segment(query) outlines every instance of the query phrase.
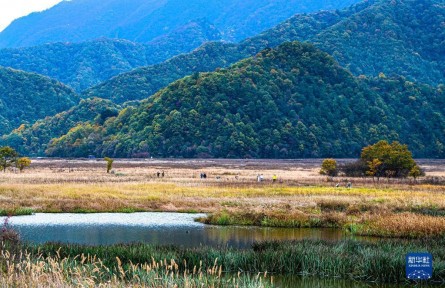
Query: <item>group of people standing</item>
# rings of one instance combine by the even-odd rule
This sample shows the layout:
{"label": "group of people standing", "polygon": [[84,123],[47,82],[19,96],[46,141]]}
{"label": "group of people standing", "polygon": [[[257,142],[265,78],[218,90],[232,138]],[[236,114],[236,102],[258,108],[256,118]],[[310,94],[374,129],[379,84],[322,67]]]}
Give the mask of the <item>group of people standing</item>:
{"label": "group of people standing", "polygon": [[[264,176],[262,174],[258,174],[257,177],[257,182],[263,182],[264,180]],[[272,177],[272,182],[276,182],[278,179],[277,175],[275,173]]]}

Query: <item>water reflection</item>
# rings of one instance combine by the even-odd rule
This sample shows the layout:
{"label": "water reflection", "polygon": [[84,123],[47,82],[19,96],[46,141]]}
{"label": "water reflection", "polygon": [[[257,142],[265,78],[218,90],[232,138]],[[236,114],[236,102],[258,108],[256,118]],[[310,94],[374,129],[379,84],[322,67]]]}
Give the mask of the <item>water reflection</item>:
{"label": "water reflection", "polygon": [[365,282],[361,282],[349,280],[333,279],[324,279],[309,277],[295,277],[276,277],[274,283],[276,287],[293,287],[316,288],[378,288],[383,287],[387,288],[410,287],[436,287],[431,285],[421,284],[420,283],[416,285],[407,283],[405,284],[381,284]]}
{"label": "water reflection", "polygon": [[203,214],[163,213],[143,213],[125,214],[115,213],[93,214],[43,214],[39,213],[31,216],[12,217],[10,221],[11,225],[20,232],[22,240],[34,243],[59,242],[92,245],[109,245],[121,243],[143,242],[152,244],[171,245],[186,247],[194,247],[201,246],[245,248],[251,247],[251,243],[269,240],[294,240],[309,239],[340,240],[350,236],[338,229],[301,229],[246,227],[225,227],[205,225],[194,221],[197,217],[203,217]]}

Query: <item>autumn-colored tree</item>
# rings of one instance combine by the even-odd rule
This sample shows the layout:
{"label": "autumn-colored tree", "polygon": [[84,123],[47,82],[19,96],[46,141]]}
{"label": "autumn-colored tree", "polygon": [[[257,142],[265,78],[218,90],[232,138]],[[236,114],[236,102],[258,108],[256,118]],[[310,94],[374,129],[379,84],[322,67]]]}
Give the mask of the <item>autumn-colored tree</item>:
{"label": "autumn-colored tree", "polygon": [[408,146],[395,141],[390,144],[386,141],[382,140],[375,144],[363,148],[361,155],[361,160],[368,164],[368,168],[367,175],[379,178],[383,176],[390,177],[407,177],[412,169],[417,165],[413,158],[411,153],[408,149]]}
{"label": "autumn-colored tree", "polygon": [[31,159],[30,159],[27,157],[21,157],[23,158],[19,158],[16,163],[16,167],[20,170],[21,173],[24,169],[24,168],[29,167],[31,164]]}
{"label": "autumn-colored tree", "polygon": [[366,172],[366,175],[370,176],[379,178],[381,174],[380,168],[381,169],[383,163],[378,159],[377,158],[370,161],[367,163],[368,169]]}
{"label": "autumn-colored tree", "polygon": [[321,175],[326,175],[332,177],[337,176],[338,172],[337,165],[337,161],[334,159],[324,159],[322,163],[321,169],[320,172]]}

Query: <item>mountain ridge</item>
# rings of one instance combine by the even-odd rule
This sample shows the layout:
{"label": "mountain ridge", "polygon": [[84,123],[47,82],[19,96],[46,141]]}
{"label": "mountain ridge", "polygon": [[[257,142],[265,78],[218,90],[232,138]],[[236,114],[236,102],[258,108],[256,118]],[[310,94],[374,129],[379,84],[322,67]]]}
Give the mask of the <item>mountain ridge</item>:
{"label": "mountain ridge", "polygon": [[[0,65],[30,72],[34,72],[51,77],[68,85],[79,92],[97,84],[121,73],[129,71],[136,67],[146,66],[161,62],[176,55],[189,52],[206,42],[220,39],[220,34],[213,25],[202,19],[197,19],[170,33],[145,44],[136,43],[123,39],[112,39],[102,38],[80,43],[56,43],[24,48],[12,48],[0,49]],[[177,42],[178,38],[184,41]]]}
{"label": "mountain ridge", "polygon": [[216,26],[222,33],[224,41],[238,41],[260,32],[275,25],[296,13],[344,7],[358,1],[356,0],[345,0],[340,2],[333,0],[316,1],[300,0],[281,0],[277,1],[261,0],[228,0],[223,3],[217,0],[193,0],[185,2],[181,0],[131,0],[127,1],[119,0],[104,0],[99,2],[92,0],[75,0],[71,1],[63,1],[52,8],[42,12],[29,15],[16,20],[0,33],[0,47],[21,47],[42,44],[50,42],[80,42],[101,37],[126,39],[135,42],[145,43],[176,29],[195,19],[205,18]]}

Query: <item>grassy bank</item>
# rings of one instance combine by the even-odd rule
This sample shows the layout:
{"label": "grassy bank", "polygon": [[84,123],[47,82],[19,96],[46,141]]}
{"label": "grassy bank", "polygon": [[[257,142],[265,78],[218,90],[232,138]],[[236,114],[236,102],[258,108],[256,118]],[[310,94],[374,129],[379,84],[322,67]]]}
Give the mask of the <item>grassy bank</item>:
{"label": "grassy bank", "polygon": [[359,217],[340,212],[318,213],[319,214],[307,213],[288,213],[284,212],[278,213],[274,211],[258,213],[252,212],[246,212],[238,213],[223,211],[222,212],[214,213],[206,217],[197,219],[202,223],[216,225],[232,225],[293,228],[335,228],[342,229],[348,232],[356,235],[391,238],[398,238],[419,239],[423,238],[434,239],[443,238],[445,235],[445,218],[411,213],[407,212],[401,213],[397,213],[385,212],[385,214],[372,214],[364,213]]}
{"label": "grassy bank", "polygon": [[[176,284],[182,287],[200,287],[201,283],[206,287],[264,287],[273,286],[270,275],[294,275],[315,276],[325,278],[338,278],[381,283],[408,283],[405,277],[405,253],[428,251],[434,255],[434,273],[432,282],[445,284],[445,241],[416,241],[404,242],[387,240],[374,243],[357,242],[352,240],[333,242],[306,240],[297,242],[270,242],[255,244],[251,250],[217,249],[205,247],[186,249],[174,247],[159,247],[141,244],[94,247],[49,244],[45,245],[21,247],[20,250],[26,251],[19,260],[10,255],[3,247],[1,261],[2,281],[15,281],[16,285],[23,281],[36,281],[36,279],[48,279],[48,284],[55,283],[65,284],[90,283],[130,284],[151,287],[167,286]],[[12,267],[14,261],[16,266]]]}
{"label": "grassy bank", "polygon": [[31,215],[35,212],[34,211],[32,208],[20,207],[10,208],[0,209],[0,216],[20,216]]}

